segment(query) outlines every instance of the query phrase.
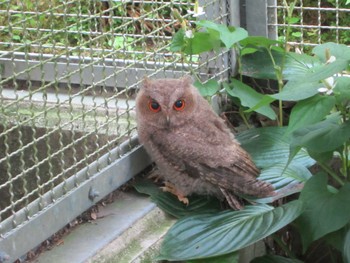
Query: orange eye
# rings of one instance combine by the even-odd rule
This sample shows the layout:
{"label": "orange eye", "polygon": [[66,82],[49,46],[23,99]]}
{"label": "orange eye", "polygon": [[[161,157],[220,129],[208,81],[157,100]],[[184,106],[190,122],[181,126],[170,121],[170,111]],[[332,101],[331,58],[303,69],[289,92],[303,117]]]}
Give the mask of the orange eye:
{"label": "orange eye", "polygon": [[185,101],[184,99],[180,99],[178,100],[174,103],[173,108],[178,111],[182,111],[185,107]]}
{"label": "orange eye", "polygon": [[160,105],[159,104],[159,103],[154,100],[150,100],[148,105],[150,110],[153,112],[155,112],[155,113],[160,111],[161,109]]}

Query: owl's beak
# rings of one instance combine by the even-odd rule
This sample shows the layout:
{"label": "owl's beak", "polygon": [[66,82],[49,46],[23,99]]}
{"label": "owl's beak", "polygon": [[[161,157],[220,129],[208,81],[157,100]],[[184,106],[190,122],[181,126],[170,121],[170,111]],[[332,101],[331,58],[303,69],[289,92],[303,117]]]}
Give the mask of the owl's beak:
{"label": "owl's beak", "polygon": [[166,118],[166,124],[169,128],[170,126],[170,116],[167,115]]}

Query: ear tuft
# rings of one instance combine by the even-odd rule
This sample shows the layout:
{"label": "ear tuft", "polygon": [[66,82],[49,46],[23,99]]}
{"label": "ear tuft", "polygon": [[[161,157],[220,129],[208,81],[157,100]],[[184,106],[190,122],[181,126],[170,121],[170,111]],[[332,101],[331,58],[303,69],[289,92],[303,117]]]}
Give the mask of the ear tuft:
{"label": "ear tuft", "polygon": [[181,78],[181,79],[183,86],[187,87],[188,86],[192,85],[193,81],[192,77],[190,75],[186,75]]}
{"label": "ear tuft", "polygon": [[146,88],[146,90],[149,86],[150,88],[151,82],[152,80],[147,77],[149,76],[144,76],[142,83],[142,88]]}

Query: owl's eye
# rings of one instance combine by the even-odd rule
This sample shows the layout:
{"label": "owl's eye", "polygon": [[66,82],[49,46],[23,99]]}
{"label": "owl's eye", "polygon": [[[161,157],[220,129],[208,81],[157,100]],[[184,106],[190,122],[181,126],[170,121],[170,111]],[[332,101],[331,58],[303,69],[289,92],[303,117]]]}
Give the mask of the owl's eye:
{"label": "owl's eye", "polygon": [[150,110],[153,112],[159,112],[161,108],[159,104],[159,103],[154,100],[150,100],[149,102],[149,106],[148,104]]}
{"label": "owl's eye", "polygon": [[180,99],[178,100],[174,103],[173,108],[178,111],[180,111],[184,109],[185,107],[185,101],[184,99]]}

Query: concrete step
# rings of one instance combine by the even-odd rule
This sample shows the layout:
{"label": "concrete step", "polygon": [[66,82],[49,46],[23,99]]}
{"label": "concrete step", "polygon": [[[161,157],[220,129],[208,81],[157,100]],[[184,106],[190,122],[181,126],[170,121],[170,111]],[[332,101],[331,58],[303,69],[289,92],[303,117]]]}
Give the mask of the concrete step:
{"label": "concrete step", "polygon": [[54,262],[57,263],[65,263],[69,262],[76,263],[82,262],[97,263],[117,262],[120,263],[155,262],[154,258],[157,254],[161,239],[169,228],[175,223],[175,219],[167,215],[158,208],[146,197],[133,192],[127,193],[121,192],[119,199],[112,203],[100,208],[98,214],[98,219],[92,222],[80,225],[65,237],[64,236],[60,246],[56,246],[52,249],[41,254],[35,262],[40,263]]}

